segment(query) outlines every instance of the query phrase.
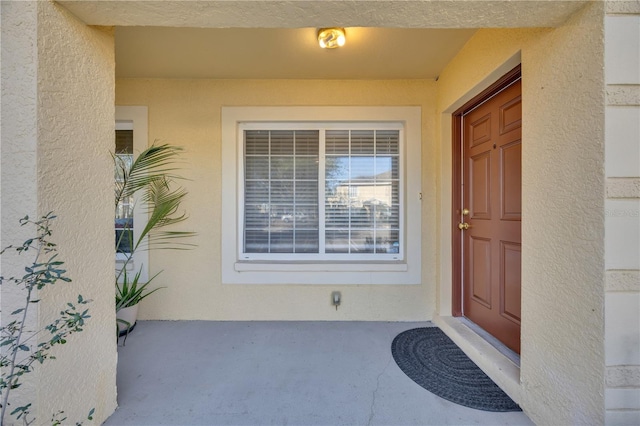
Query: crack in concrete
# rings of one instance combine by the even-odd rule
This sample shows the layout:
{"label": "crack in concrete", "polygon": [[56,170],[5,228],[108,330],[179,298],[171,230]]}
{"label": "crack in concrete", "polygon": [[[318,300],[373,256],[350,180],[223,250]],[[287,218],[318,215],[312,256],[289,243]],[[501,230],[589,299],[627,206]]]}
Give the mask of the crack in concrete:
{"label": "crack in concrete", "polygon": [[381,376],[385,373],[390,364],[393,358],[390,356],[387,363],[383,369],[378,375],[376,381],[376,387],[373,392],[372,397],[372,402],[370,408],[370,412],[368,421],[366,426],[371,426],[372,421],[375,415],[375,406],[377,394],[380,384],[380,380]]}

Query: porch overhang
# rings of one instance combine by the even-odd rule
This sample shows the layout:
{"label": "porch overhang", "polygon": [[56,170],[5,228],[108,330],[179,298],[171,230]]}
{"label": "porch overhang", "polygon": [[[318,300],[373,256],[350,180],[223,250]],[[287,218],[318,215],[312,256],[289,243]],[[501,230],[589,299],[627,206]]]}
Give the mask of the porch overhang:
{"label": "porch overhang", "polygon": [[356,26],[403,28],[500,28],[557,27],[589,1],[583,0],[559,1],[554,0],[516,1],[493,0],[481,1],[455,0],[379,1],[361,0],[348,1],[298,0],[293,1],[199,0],[178,1],[174,0],[139,1],[96,0],[63,0],[56,1],[88,25],[113,26],[154,26],[220,28],[291,28],[337,26]]}

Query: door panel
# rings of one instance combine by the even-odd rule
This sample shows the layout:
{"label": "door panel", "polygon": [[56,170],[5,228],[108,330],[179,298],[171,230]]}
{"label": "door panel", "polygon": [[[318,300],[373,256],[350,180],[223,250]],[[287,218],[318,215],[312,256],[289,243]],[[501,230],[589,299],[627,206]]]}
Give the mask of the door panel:
{"label": "door panel", "polygon": [[512,243],[501,242],[501,266],[502,270],[501,279],[501,292],[503,296],[501,299],[501,314],[512,321],[519,325],[521,314],[521,256],[521,245]]}
{"label": "door panel", "polygon": [[474,122],[469,124],[470,139],[470,143],[469,147],[473,147],[483,143],[491,139],[491,115],[489,114],[485,116],[478,119]]}
{"label": "door panel", "polygon": [[469,188],[469,190],[472,194],[470,201],[469,208],[473,214],[473,217],[477,219],[490,219],[491,193],[491,167],[490,152],[484,152],[469,159],[469,172],[472,177]]}
{"label": "door panel", "polygon": [[500,135],[504,134],[521,127],[521,101],[520,96],[508,102],[500,107]]}
{"label": "door panel", "polygon": [[462,314],[497,338],[514,351],[520,352],[521,278],[521,156],[522,152],[521,127],[521,83],[517,80],[462,116],[462,198],[463,208],[470,210],[468,215],[461,214],[460,221],[468,223],[469,227],[461,229],[462,249]]}
{"label": "door panel", "polygon": [[472,294],[475,301],[490,309],[491,307],[491,279],[490,275],[491,255],[491,241],[486,239],[478,238],[471,238],[470,252],[472,272],[471,273],[473,283]]}
{"label": "door panel", "polygon": [[500,167],[501,171],[500,178],[502,183],[501,192],[502,201],[501,204],[501,215],[503,220],[521,220],[521,141],[519,140],[511,144],[501,147],[501,156]]}

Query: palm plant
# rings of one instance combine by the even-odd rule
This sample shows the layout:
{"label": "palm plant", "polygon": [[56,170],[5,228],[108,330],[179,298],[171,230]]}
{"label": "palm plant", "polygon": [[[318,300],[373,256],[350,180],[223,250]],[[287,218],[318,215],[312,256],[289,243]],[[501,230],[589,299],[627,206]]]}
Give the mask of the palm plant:
{"label": "palm plant", "polygon": [[[141,152],[135,161],[128,161],[123,156],[113,155],[116,170],[115,205],[116,213],[121,202],[142,194],[138,198],[148,219],[140,234],[134,239],[133,230],[130,222],[126,222],[122,231],[117,237],[116,248],[125,258],[121,268],[116,271],[116,310],[135,305],[159,289],[147,290],[147,286],[159,273],[150,278],[147,282],[140,282],[142,266],[133,274],[127,273],[127,268],[137,251],[156,249],[189,249],[191,244],[183,243],[182,239],[192,237],[196,233],[185,231],[174,231],[166,229],[187,219],[186,213],[180,211],[180,205],[187,193],[183,187],[174,187],[173,182],[182,178],[176,174],[175,163],[183,149],[168,144],[154,145]],[[120,250],[122,242],[127,242],[128,250]]]}

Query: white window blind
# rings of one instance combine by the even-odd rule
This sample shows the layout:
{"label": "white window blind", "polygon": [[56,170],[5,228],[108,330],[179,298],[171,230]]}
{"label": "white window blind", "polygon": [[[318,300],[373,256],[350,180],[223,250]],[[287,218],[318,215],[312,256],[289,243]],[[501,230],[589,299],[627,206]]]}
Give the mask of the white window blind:
{"label": "white window blind", "polygon": [[319,253],[318,205],[318,166],[319,134],[318,130],[246,130],[245,135],[245,208],[244,252],[249,253]]}
{"label": "white window blind", "polygon": [[286,124],[280,123],[277,129],[261,128],[256,123],[244,130],[244,206],[243,251],[246,259],[348,259],[401,258],[402,247],[401,212],[401,131],[397,128],[385,128],[383,124],[367,128],[361,123],[353,128],[324,127],[287,129]]}
{"label": "white window blind", "polygon": [[399,185],[399,130],[330,130],[326,132],[325,145],[326,160],[325,165],[325,245],[327,253],[399,253],[400,226]]}

